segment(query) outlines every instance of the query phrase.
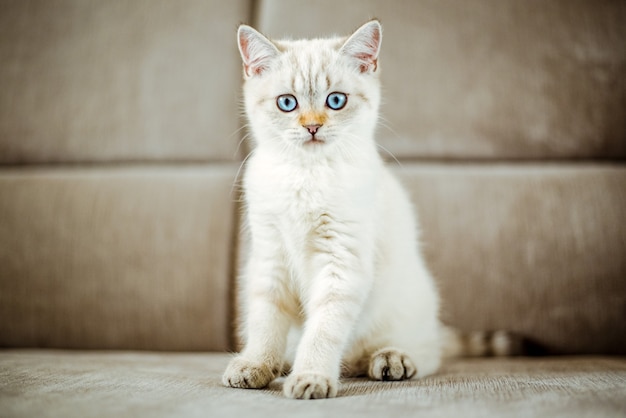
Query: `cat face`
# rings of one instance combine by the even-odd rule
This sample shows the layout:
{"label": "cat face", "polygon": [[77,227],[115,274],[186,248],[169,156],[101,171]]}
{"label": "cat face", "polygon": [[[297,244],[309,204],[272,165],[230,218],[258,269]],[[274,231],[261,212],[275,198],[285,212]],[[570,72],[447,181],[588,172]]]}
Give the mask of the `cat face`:
{"label": "cat face", "polygon": [[342,38],[272,42],[251,27],[242,25],[238,32],[239,46],[243,61],[245,82],[244,93],[246,111],[253,135],[258,145],[277,147],[284,151],[311,153],[331,153],[342,149],[348,152],[351,147],[357,147],[365,141],[373,141],[373,134],[378,114],[380,91],[377,68],[377,62],[381,39],[381,29],[378,21],[371,21],[362,26],[348,39]]}

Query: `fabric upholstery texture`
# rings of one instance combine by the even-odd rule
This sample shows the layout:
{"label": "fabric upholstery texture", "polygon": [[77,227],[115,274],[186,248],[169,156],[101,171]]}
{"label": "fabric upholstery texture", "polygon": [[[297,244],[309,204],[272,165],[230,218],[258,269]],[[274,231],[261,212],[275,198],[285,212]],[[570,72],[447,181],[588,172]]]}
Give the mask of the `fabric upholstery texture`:
{"label": "fabric upholstery texture", "polygon": [[364,0],[357,3],[328,0],[302,2],[287,0],[262,0],[258,8],[258,26],[271,37],[313,37],[328,33],[344,35],[374,16],[381,20],[384,32],[380,63],[383,86],[383,122],[379,131],[378,141],[399,158],[480,159],[622,158],[626,156],[626,49],[626,3],[617,1],[555,0],[549,2],[534,0],[520,2],[515,0],[458,2],[454,0],[430,1],[396,1]]}
{"label": "fabric upholstery texture", "polygon": [[266,390],[246,390],[226,388],[220,384],[221,374],[230,356],[223,354],[164,354],[121,352],[82,352],[30,351],[0,351],[0,410],[6,416],[17,418],[28,417],[135,417],[139,416],[162,417],[317,417],[322,416],[346,418],[371,416],[408,417],[466,417],[470,418],[507,417],[617,417],[626,415],[626,358],[574,357],[535,359],[490,359],[457,361],[446,364],[438,374],[421,380],[405,382],[375,382],[364,379],[345,380],[336,399],[307,401],[290,400],[283,397],[281,392],[283,379],[277,379]]}
{"label": "fabric upholstery texture", "polygon": [[[626,415],[626,359],[607,355],[626,355],[626,77],[626,2],[607,0],[397,1],[185,0],[110,0],[0,1],[0,348],[0,417],[325,416],[518,417],[621,417]],[[463,360],[446,364],[438,374],[421,381],[386,383],[357,379],[345,381],[338,399],[313,402],[290,401],[281,396],[281,378],[264,390],[233,390],[219,384],[227,354],[188,352],[233,350],[233,285],[246,241],[239,238],[240,208],[236,179],[248,148],[239,109],[242,75],[234,33],[239,22],[251,23],[272,37],[343,35],[375,15],[383,21],[384,33],[380,65],[384,87],[381,126],[378,133],[382,153],[411,193],[421,220],[423,248],[441,289],[444,321],[465,330],[509,329],[530,337],[552,353],[578,355],[569,357]]]}
{"label": "fabric upholstery texture", "polygon": [[28,163],[169,160],[233,160],[236,154],[239,119],[237,110],[241,76],[239,55],[233,40],[237,22],[246,20],[250,12],[248,1],[187,0],[182,3],[158,0],[119,1],[69,0],[53,1],[37,0],[32,2],[4,1],[0,3],[0,83],[0,163]]}
{"label": "fabric upholstery texture", "polygon": [[626,354],[626,335],[624,324],[626,310],[626,225],[623,221],[626,207],[626,168],[620,165],[570,164],[407,164],[395,170],[412,194],[421,218],[423,249],[442,292],[444,321],[466,330],[484,330],[507,329],[532,338],[550,352],[563,354],[584,353]]}
{"label": "fabric upholstery texture", "polygon": [[[381,2],[363,1],[359,10],[348,14],[349,2],[332,5],[337,14],[324,15],[324,4],[260,1],[253,12],[246,2],[215,3],[190,0],[176,9],[168,3],[62,2],[3,2],[1,57],[0,76],[7,88],[0,97],[0,139],[3,162],[30,164],[0,171],[1,220],[0,315],[0,346],[144,349],[226,349],[230,345],[231,299],[238,209],[236,188],[231,189],[239,162],[222,163],[234,155],[243,130],[231,135],[240,126],[236,110],[242,73],[233,39],[235,25],[255,14],[259,27],[274,36],[319,34],[356,25],[373,14],[387,22],[381,60],[386,96],[395,98],[382,105],[390,124],[400,135],[392,139],[381,130],[382,143],[400,159],[399,175],[411,191],[422,221],[424,249],[442,290],[444,320],[463,329],[509,329],[533,337],[554,353],[625,353],[623,320],[626,306],[623,164],[597,163],[593,159],[619,159],[623,140],[622,124],[594,125],[594,140],[574,134],[565,139],[552,129],[549,149],[539,145],[527,130],[542,124],[541,118],[507,121],[507,132],[473,130],[474,123],[502,123],[493,110],[479,106],[451,116],[438,101],[447,94],[450,107],[470,91],[484,91],[500,104],[529,109],[536,106],[525,99],[541,97],[504,70],[502,77],[481,77],[489,60],[468,60],[488,53],[508,64],[536,65],[547,49],[563,55],[577,51],[604,58],[594,71],[612,77],[623,65],[626,55],[614,38],[623,28],[614,25],[624,9],[615,2],[571,3],[568,14],[555,18],[559,6],[504,1],[492,11],[481,0],[471,7],[440,2],[397,2],[388,8]],[[556,93],[588,87],[559,77],[558,90],[543,91],[560,116],[551,122],[563,129],[570,125],[565,116],[581,119]],[[449,82],[406,89],[406,70],[438,72]],[[596,88],[575,97],[587,106],[621,97],[620,77],[613,89]],[[421,116],[427,111],[430,126],[457,130],[460,136],[441,135],[435,153],[423,122],[406,110]],[[151,81],[162,87],[145,89],[151,107],[133,105],[144,93],[134,88]],[[585,22],[580,45],[562,37]],[[299,13],[309,16],[297,29],[284,17]],[[622,115],[623,106],[597,111],[608,119]],[[180,158],[205,160],[195,174]],[[78,166],[36,168],[35,163],[82,163]],[[506,153],[484,153],[485,144],[502,144]],[[564,157],[573,143],[578,151],[571,155],[589,160],[583,164]],[[504,21],[514,34],[496,38]],[[601,151],[593,141],[619,140]],[[153,124],[173,123],[174,136]],[[570,63],[577,72],[593,71],[588,65]],[[219,69],[210,68],[216,53],[222,58]],[[481,164],[448,160],[454,156],[474,162],[481,155]],[[544,77],[527,71],[528,84]],[[541,19],[553,21],[550,28],[536,26]],[[494,94],[493,89],[507,90],[507,99]],[[127,162],[153,160],[149,167]],[[439,52],[426,58],[423,48]],[[512,163],[535,156],[536,162]],[[209,91],[196,90],[197,85],[210,85]],[[213,228],[218,232],[210,237],[202,232]],[[563,71],[567,59],[554,63]],[[464,78],[476,74],[475,86]],[[520,21],[505,20],[517,12]],[[407,101],[407,95],[429,106]],[[524,41],[527,48],[510,47]]]}
{"label": "fabric upholstery texture", "polygon": [[236,229],[231,185],[236,172],[228,166],[213,165],[205,167],[30,169],[0,169],[0,339],[0,346],[180,350],[226,350],[230,344],[230,289],[232,237]]}

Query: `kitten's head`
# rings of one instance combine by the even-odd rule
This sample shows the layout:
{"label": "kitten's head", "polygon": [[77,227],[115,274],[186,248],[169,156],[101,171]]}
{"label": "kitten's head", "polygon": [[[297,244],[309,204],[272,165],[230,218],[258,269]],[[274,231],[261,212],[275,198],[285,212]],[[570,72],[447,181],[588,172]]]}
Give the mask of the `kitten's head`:
{"label": "kitten's head", "polygon": [[373,134],[377,120],[380,97],[377,63],[381,41],[381,27],[378,21],[374,20],[363,25],[347,38],[318,39],[293,41],[271,41],[251,27],[242,24],[238,31],[238,43],[244,66],[244,95],[246,111],[252,133],[258,144],[277,146],[283,150],[310,153],[329,153],[373,143]]}

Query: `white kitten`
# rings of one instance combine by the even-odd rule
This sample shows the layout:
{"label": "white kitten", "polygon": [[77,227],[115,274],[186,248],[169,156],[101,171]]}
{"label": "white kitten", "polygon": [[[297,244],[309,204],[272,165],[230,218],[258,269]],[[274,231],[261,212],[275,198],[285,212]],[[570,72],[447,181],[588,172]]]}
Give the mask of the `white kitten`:
{"label": "white kitten", "polygon": [[363,25],[349,38],[272,42],[248,25],[239,27],[238,39],[245,70],[245,106],[255,144],[243,182],[252,250],[242,283],[244,349],[229,365],[222,380],[226,386],[256,389],[267,385],[289,364],[292,369],[284,384],[284,395],[294,398],[336,397],[339,375],[365,375],[377,380],[399,380],[429,375],[438,369],[441,357],[438,293],[418,249],[417,226],[408,196],[380,159],[373,136],[378,116],[380,89],[377,64],[382,36],[380,23],[374,20]]}

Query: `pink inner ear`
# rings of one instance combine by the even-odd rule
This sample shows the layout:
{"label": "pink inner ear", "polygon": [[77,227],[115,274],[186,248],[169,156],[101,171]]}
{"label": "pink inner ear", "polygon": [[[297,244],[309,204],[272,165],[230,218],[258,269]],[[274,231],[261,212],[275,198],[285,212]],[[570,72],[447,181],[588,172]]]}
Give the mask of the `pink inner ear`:
{"label": "pink inner ear", "polygon": [[377,52],[379,48],[380,44],[380,37],[381,35],[379,30],[378,29],[374,31],[373,30],[371,42],[369,45],[373,51]]}
{"label": "pink inner ear", "polygon": [[268,67],[268,61],[273,52],[264,44],[262,40],[256,38],[256,34],[245,31],[248,33],[241,32],[239,36],[239,45],[243,61],[245,74],[248,76],[261,75]]}
{"label": "pink inner ear", "polygon": [[259,75],[264,71],[266,70],[267,66],[264,65],[259,62],[262,60],[256,60],[254,61],[253,61],[248,64],[244,63],[244,69],[247,75],[251,76],[254,75]]}
{"label": "pink inner ear", "polygon": [[370,66],[371,68],[373,65],[372,71],[376,71],[377,69],[377,59],[376,59],[372,56],[374,55],[362,53],[364,54],[356,54],[355,57],[361,61],[360,67],[360,73],[364,73],[370,70]]}
{"label": "pink inner ear", "polygon": [[378,25],[376,28],[366,24],[357,31],[347,42],[344,46],[344,52],[358,61],[359,71],[363,73],[377,70],[377,61],[381,38],[381,33]]}
{"label": "pink inner ear", "polygon": [[244,61],[248,61],[249,57],[249,51],[248,47],[249,43],[245,36],[240,36],[239,42],[243,57],[244,56]]}
{"label": "pink inner ear", "polygon": [[[247,76],[251,76],[251,65],[249,49],[249,43],[248,39],[244,36],[240,36],[239,42],[243,58],[244,70]],[[253,70],[254,74],[259,74],[261,70]]]}
{"label": "pink inner ear", "polygon": [[367,46],[371,52],[370,54],[363,54],[363,57],[357,57],[368,63],[369,61],[369,65],[365,66],[361,65],[361,72],[364,72],[368,70],[370,66],[373,66],[372,72],[377,70],[377,57],[378,51],[380,44],[380,39],[381,35],[378,29],[372,32],[371,40],[367,44]]}

